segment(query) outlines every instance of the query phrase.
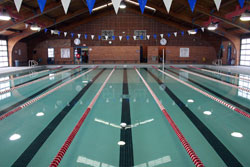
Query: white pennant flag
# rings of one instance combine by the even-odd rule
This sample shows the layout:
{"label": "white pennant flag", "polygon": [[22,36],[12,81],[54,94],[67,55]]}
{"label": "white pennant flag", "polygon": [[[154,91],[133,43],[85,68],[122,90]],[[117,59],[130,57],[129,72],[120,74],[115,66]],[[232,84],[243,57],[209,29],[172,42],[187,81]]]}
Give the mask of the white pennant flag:
{"label": "white pennant flag", "polygon": [[177,36],[177,32],[174,32],[175,38]]}
{"label": "white pennant flag", "polygon": [[150,39],[150,35],[147,35],[147,39],[149,40]]}
{"label": "white pennant flag", "polygon": [[160,34],[160,37],[163,38],[164,36],[164,34]]}
{"label": "white pennant flag", "polygon": [[25,28],[27,29],[29,25],[30,24],[25,24]]}
{"label": "white pennant flag", "polygon": [[54,34],[54,30],[51,30],[51,35]]}
{"label": "white pennant flag", "polygon": [[23,0],[14,0],[14,2],[18,12],[20,11],[20,8]]}
{"label": "white pennant flag", "polygon": [[66,15],[71,1],[71,0],[61,0],[61,2],[65,12]]}
{"label": "white pennant flag", "polygon": [[66,37],[67,36],[67,32],[64,32],[64,36]]}
{"label": "white pennant flag", "polygon": [[117,14],[120,6],[121,0],[112,0],[112,3],[116,13]]}
{"label": "white pennant flag", "polygon": [[105,36],[105,39],[108,40],[108,36]]}
{"label": "white pennant flag", "polygon": [[220,7],[221,1],[221,0],[214,0],[217,10],[218,12]]}
{"label": "white pennant flag", "polygon": [[122,40],[122,36],[119,36],[120,42]]}
{"label": "white pennant flag", "polygon": [[203,27],[201,29],[204,33],[205,28]]}
{"label": "white pennant flag", "polygon": [[168,12],[169,13],[171,7],[172,1],[173,0],[163,0],[163,1]]}
{"label": "white pennant flag", "polygon": [[81,34],[78,34],[78,38],[82,37],[81,36]]}
{"label": "white pennant flag", "polygon": [[91,35],[91,39],[93,40],[94,39],[94,35]]}
{"label": "white pennant flag", "polygon": [[190,36],[190,30],[187,31]]}
{"label": "white pennant flag", "polygon": [[136,40],[136,36],[133,36],[133,39]]}

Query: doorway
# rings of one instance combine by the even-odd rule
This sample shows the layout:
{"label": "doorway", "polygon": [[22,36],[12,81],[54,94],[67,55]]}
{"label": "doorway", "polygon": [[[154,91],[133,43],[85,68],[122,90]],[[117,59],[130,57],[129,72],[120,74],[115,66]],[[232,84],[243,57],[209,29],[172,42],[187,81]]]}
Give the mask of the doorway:
{"label": "doorway", "polygon": [[158,47],[158,63],[162,63],[163,61],[163,49],[164,51],[164,60],[166,63],[166,48],[164,47]]}
{"label": "doorway", "polygon": [[140,63],[147,63],[147,46],[140,46]]}
{"label": "doorway", "polygon": [[[89,59],[88,56],[89,56],[88,47],[84,46],[82,47],[75,47],[74,50],[74,64],[78,64],[78,60],[79,62],[79,64],[87,64]],[[78,54],[80,55],[79,60],[77,58],[77,54]]]}

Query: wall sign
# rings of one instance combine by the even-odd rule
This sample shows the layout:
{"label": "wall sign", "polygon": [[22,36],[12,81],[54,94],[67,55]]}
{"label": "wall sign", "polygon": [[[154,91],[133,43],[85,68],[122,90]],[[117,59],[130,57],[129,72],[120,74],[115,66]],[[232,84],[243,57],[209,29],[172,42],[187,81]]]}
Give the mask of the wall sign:
{"label": "wall sign", "polygon": [[[113,40],[112,37],[113,35],[114,37],[114,30],[102,30],[102,32],[101,39],[104,40]],[[106,36],[108,36],[108,39],[106,39]]]}
{"label": "wall sign", "polygon": [[189,57],[189,48],[180,48],[180,57]]}
{"label": "wall sign", "polygon": [[134,36],[136,36],[135,40],[146,40],[146,34],[147,36],[146,31],[147,30],[134,30]]}
{"label": "wall sign", "polygon": [[70,48],[61,48],[61,58],[70,58]]}

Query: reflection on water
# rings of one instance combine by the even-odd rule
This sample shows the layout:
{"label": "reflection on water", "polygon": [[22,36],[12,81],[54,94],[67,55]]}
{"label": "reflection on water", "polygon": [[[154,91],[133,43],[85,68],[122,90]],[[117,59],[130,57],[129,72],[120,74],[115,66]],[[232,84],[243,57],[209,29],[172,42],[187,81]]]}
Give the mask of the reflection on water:
{"label": "reflection on water", "polygon": [[[239,75],[239,79],[238,83],[239,87],[247,88],[250,89],[250,81],[244,80],[242,79],[250,79],[250,76],[249,75],[241,74]],[[250,99],[250,92],[249,92],[242,90],[238,89],[238,96],[248,99]]]}
{"label": "reflection on water", "polygon": [[171,157],[169,156],[165,156],[151,161],[149,161],[146,163],[144,163],[139,165],[133,166],[136,167],[153,167],[163,164],[170,162],[171,162]]}
{"label": "reflection on water", "polygon": [[101,162],[94,160],[88,158],[83,156],[78,156],[77,160],[76,162],[78,163],[85,164],[85,166],[88,165],[88,166],[97,167],[115,167],[115,166]]}
{"label": "reflection on water", "polygon": [[[1,76],[0,81],[4,81],[2,82],[0,82],[0,92],[3,91],[11,89],[10,88],[10,82],[9,81],[5,81],[5,80],[9,80],[9,77],[2,77]],[[6,92],[8,93],[0,94],[0,100],[2,100],[11,96],[11,92]]]}

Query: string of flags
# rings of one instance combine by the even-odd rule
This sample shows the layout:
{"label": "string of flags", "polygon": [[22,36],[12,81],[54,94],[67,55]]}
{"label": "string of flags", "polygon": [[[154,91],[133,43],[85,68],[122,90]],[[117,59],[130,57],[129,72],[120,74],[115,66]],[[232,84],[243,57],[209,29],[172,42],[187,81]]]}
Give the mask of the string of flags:
{"label": "string of flags", "polygon": [[[96,37],[96,39],[101,40],[102,38],[102,36],[100,35],[95,36],[94,34],[88,35],[88,34],[75,33],[63,32],[56,30],[52,30],[45,28],[44,31],[46,33],[51,33],[51,35],[56,35],[61,36],[59,35],[63,34],[65,38],[66,37],[70,35],[71,38],[79,38],[79,40],[82,36],[84,39],[88,39],[89,36],[93,41]],[[162,34],[156,35],[158,34],[153,34],[153,39],[158,39],[158,37],[160,37],[159,39],[166,37],[170,38],[172,36],[176,37],[179,35],[184,36],[185,34],[192,35],[196,34],[200,29],[202,33],[203,32],[205,31],[205,28],[203,27],[200,28],[198,28],[186,31],[187,32],[183,31],[175,32],[170,32],[166,34]],[[130,35],[121,36],[123,35],[116,36],[112,35],[114,36],[111,36],[112,40],[115,40],[117,37],[121,42],[124,36],[127,39],[125,40],[130,40],[131,35],[130,37]],[[140,35],[139,38],[142,40],[146,38],[148,40],[150,40],[151,36],[152,35],[145,35],[147,36]],[[103,37],[106,39],[104,40],[109,40],[109,36],[107,35]],[[134,40],[136,40],[138,39],[138,36],[134,36],[136,35],[132,36]]]}
{"label": "string of flags", "polygon": [[[95,4],[96,0],[86,0],[86,3],[88,7],[89,11],[90,15],[91,14]],[[62,5],[65,12],[66,15],[70,4],[71,0],[61,0]],[[119,9],[120,3],[123,1],[121,0],[112,0],[112,3],[115,10],[116,15],[117,14]],[[145,7],[147,3],[147,0],[137,0],[142,13],[144,12]],[[37,0],[41,13],[43,12],[46,4],[46,0]],[[172,3],[173,0],[163,0],[165,6],[167,11],[170,12],[170,10]],[[188,0],[189,5],[192,12],[194,11],[197,0]],[[23,0],[14,0],[14,2],[18,12],[20,11],[21,5]],[[222,0],[214,0],[215,5],[218,11],[219,11],[220,5]],[[246,0],[238,0],[238,1],[240,5],[242,9]],[[124,0],[125,2],[128,0]]]}

